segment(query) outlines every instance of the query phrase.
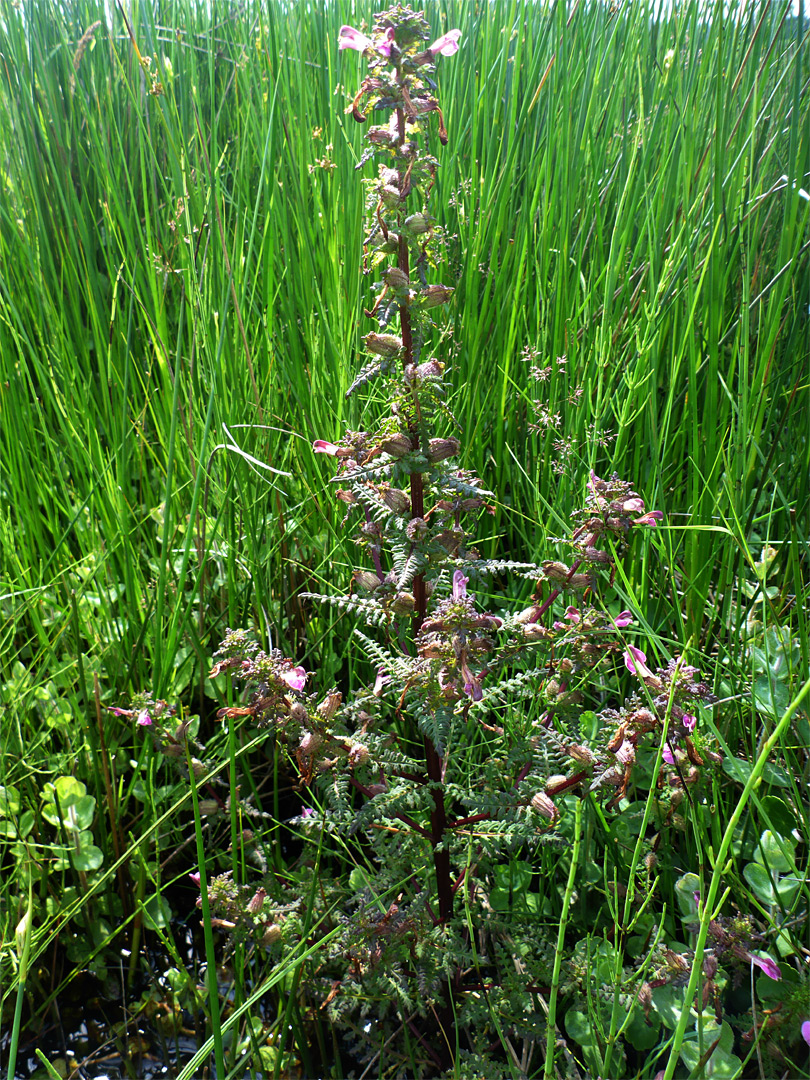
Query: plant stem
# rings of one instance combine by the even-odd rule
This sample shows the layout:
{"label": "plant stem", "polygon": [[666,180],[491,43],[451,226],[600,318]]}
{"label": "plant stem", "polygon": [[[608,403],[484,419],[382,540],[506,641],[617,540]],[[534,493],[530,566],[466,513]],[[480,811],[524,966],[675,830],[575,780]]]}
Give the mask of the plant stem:
{"label": "plant stem", "polygon": [[201,911],[205,945],[206,965],[206,980],[209,1000],[210,1018],[214,1048],[217,1077],[226,1076],[220,1014],[216,959],[211,920],[206,867],[206,858],[202,833],[202,828],[196,779],[193,762],[188,743],[186,743],[186,760],[189,772],[189,779],[192,801],[198,865],[200,881]]}
{"label": "plant stem", "polygon": [[701,922],[695,947],[689,981],[684,994],[684,1003],[678,1024],[673,1035],[669,1059],[662,1080],[672,1080],[677,1065],[699,980],[702,974],[705,944],[722,878],[729,871],[731,864],[726,863],[734,835],[750,798],[760,784],[763,771],[780,739],[804,700],[810,693],[810,679],[807,679],[771,734],[762,746],[735,808],[729,819],[718,851],[713,861],[712,873],[701,915]]}
{"label": "plant stem", "polygon": [[582,831],[583,803],[578,798],[575,805],[574,838],[571,853],[571,860],[558,931],[551,988],[549,997],[547,1019],[546,1053],[543,1076],[547,1080],[554,1076],[554,1051],[556,1027],[556,1012],[560,983],[560,976],[569,909],[574,890],[579,859]]}
{"label": "plant stem", "polygon": [[[431,835],[440,921],[445,923],[452,916],[453,896],[449,851],[441,845],[448,826],[443,791],[443,766],[442,759],[431,739],[424,735],[424,748],[426,769],[432,788],[434,807],[431,813]],[[406,371],[413,365],[413,339],[411,317],[407,303],[401,303],[399,309],[401,334],[403,345],[403,364]],[[413,591],[415,606],[413,622],[414,636],[418,632],[427,615],[427,599],[424,575],[420,573],[413,580]],[[424,517],[424,489],[422,473],[412,472],[410,478],[411,512],[413,519]],[[410,274],[408,239],[400,232],[397,265],[407,278]],[[417,391],[414,383],[415,415],[408,427],[414,449],[419,449],[421,437]],[[398,132],[400,144],[405,142],[405,117],[402,109],[397,109]]]}

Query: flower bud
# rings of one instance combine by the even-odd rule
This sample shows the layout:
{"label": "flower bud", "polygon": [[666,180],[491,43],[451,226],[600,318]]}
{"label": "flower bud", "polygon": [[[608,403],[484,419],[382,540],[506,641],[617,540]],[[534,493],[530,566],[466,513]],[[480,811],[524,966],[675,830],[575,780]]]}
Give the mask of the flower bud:
{"label": "flower bud", "polygon": [[248,910],[252,915],[257,913],[261,910],[265,898],[267,894],[264,888],[259,887],[254,895],[248,903]]}
{"label": "flower bud", "polygon": [[570,567],[560,561],[552,560],[547,560],[542,563],[542,567],[545,577],[549,580],[563,582],[567,580],[570,573]]}
{"label": "flower bud", "polygon": [[568,754],[575,760],[583,764],[590,766],[595,762],[596,758],[592,751],[588,748],[582,745],[576,744],[572,744],[567,747]]}
{"label": "flower bud", "polygon": [[519,624],[525,624],[530,623],[532,619],[536,618],[538,614],[538,607],[533,605],[525,609],[524,609],[515,617],[515,621]]}
{"label": "flower bud", "polygon": [[376,572],[370,571],[358,570],[353,573],[352,577],[359,588],[364,592],[370,592],[377,588],[381,583],[379,578]]}
{"label": "flower bud", "polygon": [[415,599],[412,593],[405,592],[400,592],[395,597],[391,605],[392,609],[396,614],[403,615],[412,613],[415,609]]}
{"label": "flower bud", "polygon": [[372,126],[366,133],[365,139],[374,145],[387,146],[394,146],[398,140],[398,135],[387,126]]}
{"label": "flower bud", "polygon": [[399,237],[396,233],[389,231],[387,239],[380,245],[380,250],[388,254],[394,254],[398,253],[399,243]]}
{"label": "flower bud", "polygon": [[356,504],[359,500],[350,490],[342,489],[338,489],[335,493],[336,498],[350,506]]}
{"label": "flower bud", "polygon": [[391,184],[381,184],[378,190],[382,202],[385,206],[393,208],[398,205],[402,198],[399,188]]}
{"label": "flower bud", "polygon": [[592,586],[594,578],[588,574],[578,573],[572,575],[567,583],[573,590],[583,590]]}
{"label": "flower bud", "polygon": [[404,492],[398,489],[392,488],[388,488],[383,493],[382,497],[386,506],[395,513],[401,516],[410,514],[411,506],[410,500]]}
{"label": "flower bud", "polygon": [[411,452],[413,448],[410,437],[403,433],[398,433],[385,439],[381,444],[381,449],[393,457],[398,459]]}
{"label": "flower bud", "polygon": [[433,359],[417,366],[415,370],[416,376],[418,380],[430,378],[440,378],[444,371],[445,367],[444,363],[436,359]]}
{"label": "flower bud", "polygon": [[429,442],[429,449],[428,458],[431,463],[435,463],[457,455],[460,449],[460,441],[454,437],[450,437],[445,439],[431,439]]}
{"label": "flower bud", "polygon": [[451,556],[455,556],[464,538],[464,530],[446,529],[436,535],[435,539]]}
{"label": "flower bud", "polygon": [[559,816],[559,811],[550,798],[543,792],[539,792],[531,799],[531,805],[534,810],[551,821],[555,821]]}
{"label": "flower bud", "polygon": [[430,308],[439,306],[447,302],[451,297],[455,290],[453,288],[438,284],[434,284],[427,287],[421,294],[421,299],[423,307]]}
{"label": "flower bud", "polygon": [[426,521],[420,517],[410,519],[406,527],[406,534],[409,540],[413,542],[417,542],[423,539],[429,532],[429,527]]}
{"label": "flower bud", "polygon": [[393,358],[398,356],[402,349],[402,341],[399,337],[389,334],[377,334],[371,331],[364,340],[366,347],[370,353],[387,358]]}
{"label": "flower bud", "polygon": [[334,689],[328,692],[324,700],[318,705],[317,710],[318,714],[328,723],[334,716],[342,701],[342,694],[338,691]]}
{"label": "flower bud", "polygon": [[553,774],[546,779],[545,790],[546,794],[552,793],[567,781],[567,776],[560,774]]}
{"label": "flower bud", "polygon": [[355,768],[366,764],[369,759],[369,752],[367,747],[359,743],[354,743],[349,750],[348,763],[351,768]]}
{"label": "flower bud", "polygon": [[382,279],[388,287],[397,291],[406,290],[410,287],[410,282],[408,277],[402,270],[397,267],[389,267],[382,273]]}
{"label": "flower bud", "polygon": [[299,745],[299,749],[306,754],[311,754],[317,751],[323,741],[319,735],[308,730],[303,736]]}
{"label": "flower bud", "polygon": [[429,231],[430,227],[430,223],[427,217],[423,214],[418,212],[405,219],[403,226],[405,230],[409,235],[414,236],[421,235]]}
{"label": "flower bud", "polygon": [[307,718],[307,711],[304,705],[299,702],[294,702],[291,706],[289,712],[292,719],[296,722],[302,724],[306,722]]}
{"label": "flower bud", "polygon": [[266,947],[267,947],[280,941],[282,934],[280,926],[275,923],[266,927],[260,943]]}
{"label": "flower bud", "polygon": [[611,554],[594,547],[590,546],[585,549],[585,557],[591,562],[601,564],[608,564],[612,562]]}

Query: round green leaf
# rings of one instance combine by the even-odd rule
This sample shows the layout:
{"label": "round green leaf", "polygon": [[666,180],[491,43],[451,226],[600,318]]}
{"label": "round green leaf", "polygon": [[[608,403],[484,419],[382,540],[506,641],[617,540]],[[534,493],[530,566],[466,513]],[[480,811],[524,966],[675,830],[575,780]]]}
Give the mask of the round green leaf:
{"label": "round green leaf", "polygon": [[89,795],[84,795],[77,798],[68,800],[68,808],[62,807],[65,814],[65,825],[70,828],[78,829],[80,831],[88,830],[92,825],[95,812],[96,801],[94,797]]}
{"label": "round green leaf", "polygon": [[763,816],[768,827],[785,837],[790,836],[796,825],[796,815],[781,798],[773,795],[767,795],[761,801]]}
{"label": "round green leaf", "polygon": [[759,863],[749,863],[744,867],[743,874],[745,878],[758,898],[764,903],[769,905],[775,903],[775,894],[767,870]]}
{"label": "round green leaf", "polygon": [[570,1009],[567,1013],[565,1019],[565,1026],[567,1035],[584,1048],[597,1045],[597,1038],[588,1015],[580,1010]]}
{"label": "round green leaf", "polygon": [[795,846],[795,841],[791,838],[782,837],[767,829],[762,835],[758,846],[755,852],[756,861],[767,867],[775,874],[789,871],[793,865],[783,852],[783,848],[791,852]]}
{"label": "round green leaf", "polygon": [[144,904],[143,909],[147,924],[152,930],[163,928],[169,925],[172,917],[172,910],[170,906],[163,896],[159,894],[155,894]]}
{"label": "round green leaf", "polygon": [[[726,757],[723,761],[723,770],[738,783],[745,784],[748,780],[753,770],[753,765],[744,759]],[[790,780],[783,769],[770,763],[766,763],[762,772],[762,779],[764,783],[779,787],[786,787],[790,786]]]}
{"label": "round green leaf", "polygon": [[4,786],[0,785],[0,816],[14,815],[19,813],[20,807],[19,790],[12,786]]}
{"label": "round green leaf", "polygon": [[700,893],[700,880],[697,874],[688,873],[681,876],[675,884],[675,892],[682,915],[686,919],[691,920],[696,918],[698,909],[694,894]]}
{"label": "round green leaf", "polygon": [[89,872],[99,869],[103,862],[103,852],[93,844],[92,833],[82,831],[79,835],[79,851],[73,855],[73,865],[77,871]]}
{"label": "round green leaf", "polygon": [[643,1011],[639,1008],[635,1008],[628,1024],[624,1031],[624,1036],[630,1045],[638,1051],[645,1051],[656,1045],[659,1039],[661,1028],[661,1020],[655,1013],[651,1014],[649,1023],[645,1018]]}
{"label": "round green leaf", "polygon": [[[653,1006],[666,1027],[673,1030],[677,1027],[684,1007],[684,988],[675,988],[671,986],[653,987],[652,994]],[[693,1010],[689,1010],[693,1015],[697,1015]]]}
{"label": "round green leaf", "polygon": [[[728,1053],[718,1046],[703,1066],[698,1075],[703,1078],[718,1078],[718,1080],[731,1080],[740,1076],[742,1068],[742,1061],[735,1055]],[[701,1059],[701,1049],[696,1040],[685,1040],[681,1047],[681,1059],[691,1074],[696,1070]],[[709,1049],[713,1040],[707,1034],[704,1044],[703,1054]]]}

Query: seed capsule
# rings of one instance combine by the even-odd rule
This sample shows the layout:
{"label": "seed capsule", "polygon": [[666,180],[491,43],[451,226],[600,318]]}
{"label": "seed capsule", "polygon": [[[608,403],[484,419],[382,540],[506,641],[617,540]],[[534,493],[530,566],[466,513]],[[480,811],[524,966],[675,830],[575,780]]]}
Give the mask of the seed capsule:
{"label": "seed capsule", "polygon": [[435,463],[457,455],[460,449],[460,443],[458,439],[454,437],[443,439],[431,439],[429,442],[429,449],[428,458],[431,463]]}
{"label": "seed capsule", "polygon": [[400,458],[411,452],[412,448],[411,439],[406,435],[402,433],[398,433],[387,438],[381,443],[381,449],[394,458]]}
{"label": "seed capsule", "polygon": [[261,944],[266,947],[276,943],[281,939],[282,934],[280,926],[274,923],[266,928],[262,937]]}
{"label": "seed capsule", "polygon": [[410,282],[408,277],[402,270],[397,267],[389,267],[383,272],[382,277],[386,285],[395,290],[407,290],[410,286]]}
{"label": "seed capsule", "polygon": [[388,358],[393,358],[399,355],[402,349],[402,340],[398,336],[387,334],[378,334],[371,332],[364,338],[366,349],[373,354]]}
{"label": "seed capsule", "polygon": [[430,227],[430,222],[424,214],[420,213],[416,213],[405,219],[403,226],[407,233],[413,236],[421,235],[429,231]]}
{"label": "seed capsule", "polygon": [[383,500],[387,507],[400,516],[410,514],[411,506],[410,500],[405,493],[398,489],[390,488],[383,493]]}
{"label": "seed capsule", "polygon": [[559,811],[550,798],[543,792],[539,792],[531,799],[531,805],[534,810],[551,821],[555,821],[559,816]]}
{"label": "seed capsule", "polygon": [[430,308],[442,305],[448,301],[454,293],[455,289],[439,284],[434,284],[429,286],[422,292],[421,297],[422,305],[426,308]]}

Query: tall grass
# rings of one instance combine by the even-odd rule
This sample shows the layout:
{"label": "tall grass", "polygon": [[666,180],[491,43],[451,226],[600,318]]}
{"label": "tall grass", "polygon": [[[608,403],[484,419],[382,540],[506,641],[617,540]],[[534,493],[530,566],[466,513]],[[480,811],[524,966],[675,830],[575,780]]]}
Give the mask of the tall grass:
{"label": "tall grass", "polygon": [[[1,781],[20,797],[4,819],[8,841],[4,943],[26,909],[31,873],[48,912],[35,933],[35,950],[53,946],[60,916],[53,882],[31,870],[49,859],[40,813],[43,784],[59,775],[75,774],[106,809],[94,826],[108,872],[117,857],[132,867],[164,805],[159,796],[158,757],[126,720],[106,717],[96,705],[122,703],[139,690],[182,701],[206,721],[218,693],[206,676],[210,654],[228,626],[251,625],[330,684],[358,678],[338,616],[305,607],[298,594],[345,576],[352,559],[309,441],[363,425],[363,412],[343,398],[352,378],[366,284],[352,270],[361,261],[362,217],[354,176],[362,132],[338,107],[356,83],[358,58],[335,51],[339,25],[367,20],[379,6],[357,3],[214,6],[182,0],[121,8],[43,0],[4,8],[0,23],[0,694],[4,710]],[[810,364],[810,108],[807,32],[786,2],[687,4],[657,15],[645,4],[463,3],[451,0],[425,7],[436,31],[459,25],[465,51],[439,74],[452,137],[432,203],[448,232],[441,281],[455,283],[456,404],[474,466],[500,497],[491,546],[515,559],[545,558],[591,468],[635,481],[647,501],[668,514],[655,559],[636,561],[621,588],[644,615],[661,655],[686,640],[732,702],[718,717],[731,752],[753,753],[772,718],[752,712],[744,690],[751,618],[776,631],[765,651],[798,649],[793,671],[807,670]],[[766,542],[776,550],[764,595],[754,567]],[[558,419],[536,434],[528,430],[538,400]],[[25,853],[14,848],[24,807],[34,815]],[[553,372],[543,383],[531,380],[525,348]],[[147,858],[160,897],[159,857]],[[63,886],[78,887],[78,871],[66,869]],[[4,993],[14,968],[5,949]],[[263,806],[279,817],[279,792]]]}

